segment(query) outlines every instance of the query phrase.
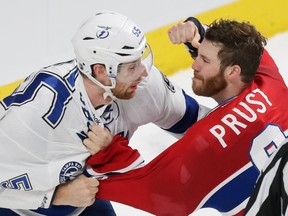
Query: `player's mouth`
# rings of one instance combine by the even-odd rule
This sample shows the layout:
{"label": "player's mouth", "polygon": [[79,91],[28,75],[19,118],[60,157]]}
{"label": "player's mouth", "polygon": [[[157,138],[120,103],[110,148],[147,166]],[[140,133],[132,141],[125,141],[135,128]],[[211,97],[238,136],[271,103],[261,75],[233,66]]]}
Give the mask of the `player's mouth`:
{"label": "player's mouth", "polygon": [[131,90],[135,91],[140,83],[141,82],[135,82],[137,83],[133,83],[130,87]]}
{"label": "player's mouth", "polygon": [[192,81],[197,82],[198,81],[202,81],[201,77],[194,76],[192,79]]}
{"label": "player's mouth", "polygon": [[194,75],[192,79],[194,81],[198,81],[196,80],[201,81],[203,80],[202,76],[197,75],[196,71],[195,73],[194,71]]}

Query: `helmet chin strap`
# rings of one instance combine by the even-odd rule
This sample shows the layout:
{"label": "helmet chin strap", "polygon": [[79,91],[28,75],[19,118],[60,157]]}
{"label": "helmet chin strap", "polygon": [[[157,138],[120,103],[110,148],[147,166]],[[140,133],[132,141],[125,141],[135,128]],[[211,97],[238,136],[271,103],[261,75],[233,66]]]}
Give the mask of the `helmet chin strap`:
{"label": "helmet chin strap", "polygon": [[104,101],[108,96],[112,98],[112,100],[115,100],[116,98],[112,92],[111,89],[104,88],[105,92],[103,94]]}
{"label": "helmet chin strap", "polygon": [[115,78],[111,79],[110,79],[112,83],[111,86],[106,86],[104,85],[93,77],[91,74],[87,73],[88,74],[85,74],[89,79],[100,87],[104,89],[106,91],[103,94],[104,101],[108,96],[113,100],[117,99],[116,98],[112,92],[111,89],[115,88],[116,84],[116,80]]}

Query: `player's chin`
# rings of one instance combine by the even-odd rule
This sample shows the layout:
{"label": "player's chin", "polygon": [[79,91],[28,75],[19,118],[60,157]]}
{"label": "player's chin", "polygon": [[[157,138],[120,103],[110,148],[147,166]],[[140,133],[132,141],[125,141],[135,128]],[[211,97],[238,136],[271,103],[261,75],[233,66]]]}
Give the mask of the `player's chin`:
{"label": "player's chin", "polygon": [[133,97],[136,93],[138,86],[138,84],[135,84],[131,85],[126,89],[125,94],[129,95],[133,95]]}
{"label": "player's chin", "polygon": [[128,100],[134,97],[136,93],[135,89],[134,91],[126,91],[125,93],[121,94],[116,94],[115,96],[120,99]]}
{"label": "player's chin", "polygon": [[121,98],[120,99],[128,100],[131,99],[136,95],[134,94],[127,94]]}
{"label": "player's chin", "polygon": [[132,90],[128,92],[126,92],[127,99],[128,97],[129,99],[134,97],[136,94],[136,89],[135,89],[133,90]]}
{"label": "player's chin", "polygon": [[192,81],[192,86],[195,88],[200,89],[201,88],[203,84],[202,80],[197,78],[193,78]]}
{"label": "player's chin", "polygon": [[126,90],[124,94],[125,95],[127,99],[129,99],[135,96],[136,92],[137,92],[138,84],[139,83],[131,85],[126,89]]}
{"label": "player's chin", "polygon": [[198,84],[193,82],[192,87],[193,92],[197,95],[202,95],[202,89],[200,85],[196,85]]}

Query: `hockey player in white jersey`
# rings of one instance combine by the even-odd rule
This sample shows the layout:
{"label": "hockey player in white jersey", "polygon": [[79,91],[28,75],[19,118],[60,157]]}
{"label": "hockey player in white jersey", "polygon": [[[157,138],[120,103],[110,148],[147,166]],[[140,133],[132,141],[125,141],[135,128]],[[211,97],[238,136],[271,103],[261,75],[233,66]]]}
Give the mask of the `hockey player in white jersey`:
{"label": "hockey player in white jersey", "polygon": [[[152,52],[141,29],[132,21],[125,16],[114,12],[100,12],[83,24],[75,35],[72,40],[75,51],[76,59],[46,67],[30,75],[16,90],[1,101],[0,112],[0,144],[1,148],[0,167],[0,214],[11,215],[15,213],[22,215],[91,215],[88,210],[97,205],[97,200],[92,206],[83,194],[84,189],[79,189],[83,182],[88,181],[91,186],[88,190],[94,198],[97,191],[98,181],[94,179],[89,179],[81,174],[85,168],[85,161],[93,152],[82,143],[92,125],[99,125],[106,128],[113,134],[118,134],[130,138],[139,126],[151,122],[172,133],[181,134],[185,132],[187,128],[196,121],[201,110],[194,99],[186,95],[184,91],[171,83],[153,64]],[[93,215],[114,215],[113,210],[109,212],[97,212],[96,207]],[[136,163],[128,169],[132,169],[142,164],[143,160],[140,156]]]}

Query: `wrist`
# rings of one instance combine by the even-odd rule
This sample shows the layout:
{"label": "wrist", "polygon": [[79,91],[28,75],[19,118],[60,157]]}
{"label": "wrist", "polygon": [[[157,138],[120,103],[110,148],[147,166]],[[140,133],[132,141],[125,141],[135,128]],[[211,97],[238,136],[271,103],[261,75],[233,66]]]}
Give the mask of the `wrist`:
{"label": "wrist", "polygon": [[65,203],[63,203],[63,187],[65,187],[65,185],[59,185],[55,188],[52,198],[51,205],[65,205]]}
{"label": "wrist", "polygon": [[[200,39],[199,42],[201,43],[203,41],[205,33],[205,29],[201,23],[197,18],[193,17],[189,17],[183,22],[193,22],[197,28],[200,35]],[[190,54],[193,59],[195,59],[198,55],[198,49],[192,46],[193,45],[189,42],[185,42],[187,43],[184,43],[186,48]]]}

